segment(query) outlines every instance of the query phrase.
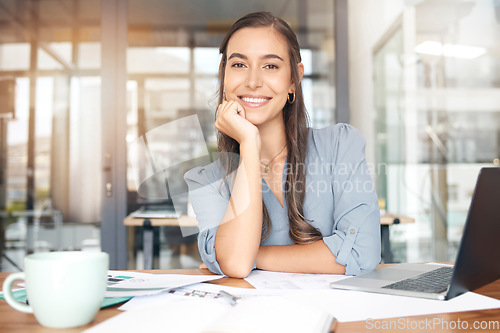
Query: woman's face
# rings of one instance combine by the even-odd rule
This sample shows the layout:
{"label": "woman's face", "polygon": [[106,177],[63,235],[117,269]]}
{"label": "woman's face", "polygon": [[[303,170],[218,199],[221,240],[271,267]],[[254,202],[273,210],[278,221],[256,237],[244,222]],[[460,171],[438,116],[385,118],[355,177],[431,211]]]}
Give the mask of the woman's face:
{"label": "woman's face", "polygon": [[281,111],[287,101],[288,93],[293,93],[295,89],[292,80],[288,47],[284,38],[273,27],[259,27],[257,28],[244,28],[235,32],[229,40],[227,48],[227,58],[224,81],[226,100],[237,100],[244,107],[246,119],[257,126],[270,122],[282,119]]}

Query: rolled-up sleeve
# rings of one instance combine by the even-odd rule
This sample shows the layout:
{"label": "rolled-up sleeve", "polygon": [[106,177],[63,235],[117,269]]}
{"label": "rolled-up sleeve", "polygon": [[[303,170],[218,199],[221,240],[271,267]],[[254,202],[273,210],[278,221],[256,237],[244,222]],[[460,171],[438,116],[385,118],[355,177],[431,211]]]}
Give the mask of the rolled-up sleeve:
{"label": "rolled-up sleeve", "polygon": [[201,258],[211,272],[218,274],[223,274],[216,258],[215,247],[215,239],[216,233],[225,213],[229,200],[229,191],[226,185],[222,185],[223,175],[217,171],[216,162],[204,167],[197,167],[187,172],[184,177],[189,189],[189,194],[192,206],[195,213],[199,228],[198,241],[198,246]]}
{"label": "rolled-up sleeve", "polygon": [[332,184],[334,205],[333,216],[333,227],[332,234],[323,238],[324,242],[335,256],[338,263],[346,266],[346,275],[357,275],[374,270],[380,261],[380,217],[377,197],[365,158],[365,141],[359,131],[347,124],[342,124],[332,128],[332,145],[329,153],[332,160]]}

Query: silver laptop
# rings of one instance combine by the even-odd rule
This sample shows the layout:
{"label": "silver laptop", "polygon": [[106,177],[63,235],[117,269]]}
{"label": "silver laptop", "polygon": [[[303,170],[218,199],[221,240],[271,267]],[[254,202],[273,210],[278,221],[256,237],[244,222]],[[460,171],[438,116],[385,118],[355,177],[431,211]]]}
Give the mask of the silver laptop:
{"label": "silver laptop", "polygon": [[483,168],[480,172],[472,199],[456,260],[454,266],[423,264],[399,264],[347,279],[331,283],[331,288],[390,294],[443,300],[447,300],[466,292],[480,287],[494,281],[500,277],[500,168]]}

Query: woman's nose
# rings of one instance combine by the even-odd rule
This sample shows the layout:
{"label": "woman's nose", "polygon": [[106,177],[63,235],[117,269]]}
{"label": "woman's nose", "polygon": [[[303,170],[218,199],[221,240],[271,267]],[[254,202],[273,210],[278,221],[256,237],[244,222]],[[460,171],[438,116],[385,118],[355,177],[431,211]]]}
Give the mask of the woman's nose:
{"label": "woman's nose", "polygon": [[250,88],[251,89],[255,89],[262,86],[262,80],[261,76],[260,69],[251,69],[248,74],[248,78],[246,80],[246,86]]}

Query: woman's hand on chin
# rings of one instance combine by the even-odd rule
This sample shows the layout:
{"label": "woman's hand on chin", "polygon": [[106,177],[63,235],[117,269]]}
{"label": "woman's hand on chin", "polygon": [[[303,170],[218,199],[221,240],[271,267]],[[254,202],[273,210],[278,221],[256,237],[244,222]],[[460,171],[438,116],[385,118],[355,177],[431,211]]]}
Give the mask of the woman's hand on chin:
{"label": "woman's hand on chin", "polygon": [[254,140],[260,136],[258,128],[247,120],[245,117],[245,109],[236,101],[232,100],[230,101],[225,101],[219,105],[215,127],[221,132],[236,140],[240,145],[244,142]]}

